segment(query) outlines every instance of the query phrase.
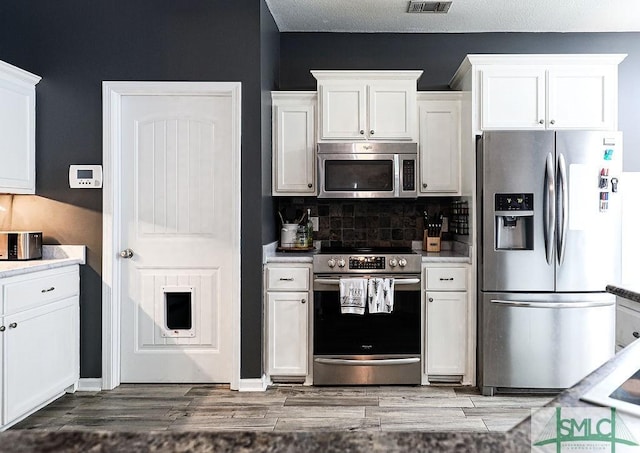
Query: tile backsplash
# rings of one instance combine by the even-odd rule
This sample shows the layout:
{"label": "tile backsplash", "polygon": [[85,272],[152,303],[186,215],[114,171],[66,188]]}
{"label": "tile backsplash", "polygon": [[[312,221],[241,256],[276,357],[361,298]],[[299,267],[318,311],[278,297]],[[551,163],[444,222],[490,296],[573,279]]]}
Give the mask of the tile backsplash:
{"label": "tile backsplash", "polygon": [[[312,216],[319,216],[319,231],[314,233],[314,240],[321,240],[323,246],[333,245],[354,246],[411,246],[411,241],[422,240],[424,227],[423,214],[426,210],[430,218],[435,219],[440,212],[449,217],[452,198],[443,197],[412,200],[331,200],[312,198],[293,197],[295,198],[277,198],[276,207],[286,220],[300,217],[310,207]],[[276,213],[277,230],[280,230],[279,218]]]}

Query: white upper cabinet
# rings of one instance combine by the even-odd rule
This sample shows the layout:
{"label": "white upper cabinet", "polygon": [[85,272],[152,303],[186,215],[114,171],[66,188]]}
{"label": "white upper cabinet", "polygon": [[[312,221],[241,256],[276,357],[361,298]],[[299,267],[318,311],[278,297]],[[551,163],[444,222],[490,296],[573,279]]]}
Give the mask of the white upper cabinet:
{"label": "white upper cabinet", "polygon": [[551,129],[600,129],[609,130],[617,128],[617,66],[601,66],[567,67],[558,67],[550,68],[547,72],[547,127]]}
{"label": "white upper cabinet", "polygon": [[534,67],[521,67],[499,66],[481,70],[481,130],[502,129],[545,129],[545,70]]}
{"label": "white upper cabinet", "polygon": [[319,108],[318,134],[320,140],[417,140],[417,113],[416,104],[417,80],[423,71],[312,71],[313,76],[318,80]]}
{"label": "white upper cabinet", "polygon": [[456,92],[423,92],[418,94],[419,128],[419,168],[420,176],[419,195],[454,195],[460,193],[460,165],[461,143],[461,94]]}
{"label": "white upper cabinet", "polygon": [[618,65],[627,55],[621,54],[555,54],[551,55],[468,55],[449,84],[454,90],[472,91],[472,123],[475,135],[484,130],[550,130],[573,129],[612,130],[617,129]]}
{"label": "white upper cabinet", "polygon": [[35,86],[42,78],[4,62],[0,61],[0,193],[35,194]]}
{"label": "white upper cabinet", "polygon": [[272,187],[272,195],[277,196],[313,196],[317,194],[315,178],[315,131],[317,96],[315,92],[272,92],[272,122],[273,126],[272,145],[273,162]]}

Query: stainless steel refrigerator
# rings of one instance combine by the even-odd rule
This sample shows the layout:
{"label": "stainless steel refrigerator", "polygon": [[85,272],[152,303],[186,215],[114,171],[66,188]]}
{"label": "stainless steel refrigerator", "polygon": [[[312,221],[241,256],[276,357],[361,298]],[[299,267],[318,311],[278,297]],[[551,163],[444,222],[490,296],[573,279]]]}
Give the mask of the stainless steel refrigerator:
{"label": "stainless steel refrigerator", "polygon": [[622,170],[622,137],[619,132],[567,131],[488,131],[479,139],[477,148],[479,220],[478,313],[479,326],[478,365],[478,381],[483,395],[491,395],[497,391],[529,391],[568,388],[614,355],[615,320],[615,297],[605,292],[605,285],[618,282],[620,273],[620,229],[621,211],[619,178]]}

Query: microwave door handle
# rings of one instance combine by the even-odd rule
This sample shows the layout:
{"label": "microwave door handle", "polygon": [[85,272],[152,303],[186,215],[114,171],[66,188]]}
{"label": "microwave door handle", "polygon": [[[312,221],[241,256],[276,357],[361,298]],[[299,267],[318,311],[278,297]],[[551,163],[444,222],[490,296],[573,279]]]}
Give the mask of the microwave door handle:
{"label": "microwave door handle", "polygon": [[400,188],[402,183],[401,178],[400,159],[398,154],[393,154],[394,180],[394,196],[396,197],[400,196],[400,192],[401,192]]}

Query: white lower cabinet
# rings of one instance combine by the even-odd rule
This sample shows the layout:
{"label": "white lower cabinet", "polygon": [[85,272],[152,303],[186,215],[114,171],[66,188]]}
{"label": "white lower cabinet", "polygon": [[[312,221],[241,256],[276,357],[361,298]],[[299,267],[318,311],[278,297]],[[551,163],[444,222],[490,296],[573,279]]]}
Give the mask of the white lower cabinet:
{"label": "white lower cabinet", "polygon": [[[0,279],[4,311],[0,319],[0,343],[2,371],[1,402],[1,429],[5,429],[64,393],[65,389],[76,386],[79,378],[79,272],[77,264],[63,268],[30,273],[15,277]],[[16,300],[14,294],[30,294],[28,298]],[[74,281],[75,285],[69,285],[69,281]]]}
{"label": "white lower cabinet", "polygon": [[474,333],[470,327],[472,323],[471,316],[473,312],[468,290],[468,265],[445,265],[439,264],[426,264],[423,268],[425,287],[425,308],[424,312],[425,320],[424,370],[425,378],[428,382],[445,382],[474,383],[473,375],[474,371],[469,356],[475,345]]}
{"label": "white lower cabinet", "polygon": [[308,311],[308,293],[300,292],[274,292],[267,295],[268,324],[269,363],[268,373],[273,376],[307,376],[307,361],[308,327],[307,323]]}
{"label": "white lower cabinet", "polygon": [[310,340],[309,336],[310,284],[311,267],[306,264],[297,266],[293,264],[282,265],[270,264],[265,269],[265,286],[266,326],[265,330],[266,338],[265,359],[267,372],[271,381],[299,381],[306,380],[309,373],[309,356]]}
{"label": "white lower cabinet", "polygon": [[616,317],[616,351],[618,351],[636,340],[640,338],[640,303],[617,296]]}
{"label": "white lower cabinet", "polygon": [[426,309],[427,315],[427,342],[426,346],[427,366],[427,372],[428,376],[439,375],[461,375],[465,374],[466,360],[467,332],[467,292],[435,292],[427,291],[426,295],[427,299]]}

